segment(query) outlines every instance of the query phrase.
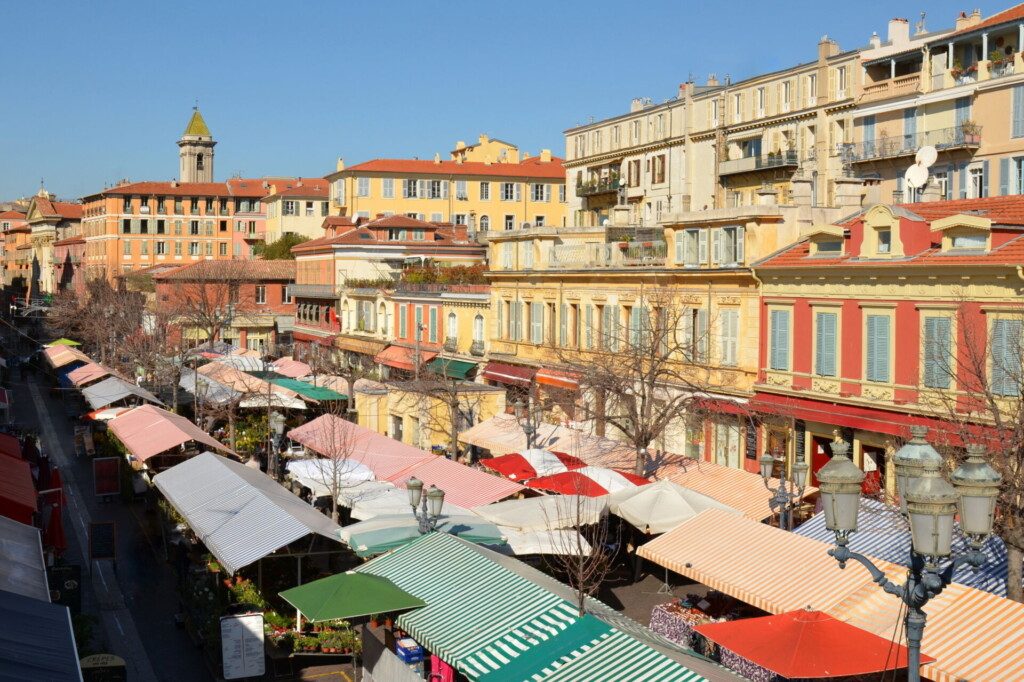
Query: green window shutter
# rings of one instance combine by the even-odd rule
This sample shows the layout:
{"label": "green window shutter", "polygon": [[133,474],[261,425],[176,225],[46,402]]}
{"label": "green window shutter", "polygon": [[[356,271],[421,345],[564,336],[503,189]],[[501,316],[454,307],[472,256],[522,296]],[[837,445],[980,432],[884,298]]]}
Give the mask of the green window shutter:
{"label": "green window shutter", "polygon": [[568,306],[564,303],[560,305],[559,314],[559,345],[563,347],[568,346]]}
{"label": "green window shutter", "polygon": [[999,163],[999,192],[1001,196],[1006,196],[1010,194],[1010,159],[1007,157],[1003,157]]}
{"label": "green window shutter", "polygon": [[990,197],[990,192],[989,188],[990,182],[989,160],[985,159],[982,164],[982,182],[981,193],[982,197]]}
{"label": "green window shutter", "polygon": [[405,338],[407,335],[407,309],[404,305],[399,307],[399,338]]}
{"label": "green window shutter", "polygon": [[437,308],[431,307],[429,311],[429,326],[428,330],[429,334],[429,342],[434,343],[438,342],[438,332],[437,325],[438,323]]}

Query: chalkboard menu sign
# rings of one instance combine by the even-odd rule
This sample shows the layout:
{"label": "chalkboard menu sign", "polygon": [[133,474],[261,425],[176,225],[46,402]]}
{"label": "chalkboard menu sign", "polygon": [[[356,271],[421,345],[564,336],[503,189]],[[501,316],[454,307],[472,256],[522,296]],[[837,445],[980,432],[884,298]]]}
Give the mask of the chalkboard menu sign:
{"label": "chalkboard menu sign", "polygon": [[746,459],[756,460],[758,458],[756,444],[757,446],[757,430],[758,428],[755,422],[751,421],[747,423],[745,430],[745,455]]}
{"label": "chalkboard menu sign", "polygon": [[128,678],[126,665],[124,659],[112,654],[94,654],[81,659],[80,663],[83,682],[127,682]]}
{"label": "chalkboard menu sign", "polygon": [[115,522],[91,522],[89,530],[89,554],[90,560],[105,559],[116,559],[115,542]]}
{"label": "chalkboard menu sign", "polygon": [[68,607],[73,615],[81,613],[81,566],[74,564],[56,565],[47,569],[48,586],[50,591],[51,602]]}
{"label": "chalkboard menu sign", "polygon": [[265,673],[264,642],[264,619],[261,613],[243,615],[223,616],[221,622],[222,663],[224,679],[229,680],[250,677],[262,677]]}

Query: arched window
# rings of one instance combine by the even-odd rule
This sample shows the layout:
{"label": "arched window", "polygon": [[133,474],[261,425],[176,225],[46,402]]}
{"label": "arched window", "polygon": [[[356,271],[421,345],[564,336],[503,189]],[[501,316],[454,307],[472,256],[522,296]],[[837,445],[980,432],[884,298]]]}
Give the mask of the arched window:
{"label": "arched window", "polygon": [[489,216],[485,215],[480,217],[479,224],[479,229],[481,232],[485,232],[489,230],[490,223]]}
{"label": "arched window", "polygon": [[204,170],[204,156],[201,152],[197,155],[196,166],[197,170]]}
{"label": "arched window", "polygon": [[383,336],[388,336],[388,319],[386,306],[384,303],[380,303],[378,309],[378,318],[379,330]]}
{"label": "arched window", "polygon": [[484,319],[482,315],[479,314],[475,316],[473,326],[473,342],[483,342],[484,326]]}
{"label": "arched window", "polygon": [[447,338],[456,340],[458,329],[456,313],[450,312],[447,318]]}

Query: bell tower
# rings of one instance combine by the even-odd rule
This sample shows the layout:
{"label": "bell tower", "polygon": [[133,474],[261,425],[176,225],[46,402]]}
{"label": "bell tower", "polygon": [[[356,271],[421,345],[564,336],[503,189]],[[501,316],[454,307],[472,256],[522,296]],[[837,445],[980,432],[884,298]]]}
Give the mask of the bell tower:
{"label": "bell tower", "polygon": [[196,105],[182,137],[177,142],[179,149],[179,181],[185,183],[213,182],[214,154],[214,147],[216,143]]}

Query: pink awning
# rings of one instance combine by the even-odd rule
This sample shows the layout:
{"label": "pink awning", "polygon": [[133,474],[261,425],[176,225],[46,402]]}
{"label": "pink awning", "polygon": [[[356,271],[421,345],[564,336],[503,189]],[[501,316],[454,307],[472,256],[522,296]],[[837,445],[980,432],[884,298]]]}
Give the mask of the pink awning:
{"label": "pink awning", "polygon": [[[376,355],[374,359],[376,363],[386,365],[394,368],[412,371],[416,370],[416,351],[403,346],[391,345]],[[422,365],[434,358],[437,354],[436,352],[419,350],[419,364]]]}
{"label": "pink awning", "polygon": [[434,458],[420,463],[387,479],[401,487],[412,477],[422,480],[426,486],[435,485],[445,492],[445,502],[466,508],[492,503],[519,493],[524,490],[523,486],[507,479],[470,467],[442,456],[432,456]]}
{"label": "pink awning", "polygon": [[90,362],[72,371],[67,375],[69,380],[75,387],[80,388],[91,382],[111,375],[111,371],[99,364]]}
{"label": "pink awning", "polygon": [[120,415],[109,422],[108,427],[118,438],[133,457],[139,461],[143,461],[177,447],[190,441],[194,441],[223,452],[234,454],[230,449],[223,445],[186,418],[152,405],[145,405],[133,409]]}
{"label": "pink awning", "polygon": [[309,365],[303,362],[289,358],[282,358],[272,363],[273,372],[289,378],[298,378],[306,376],[311,373],[311,369]]}

